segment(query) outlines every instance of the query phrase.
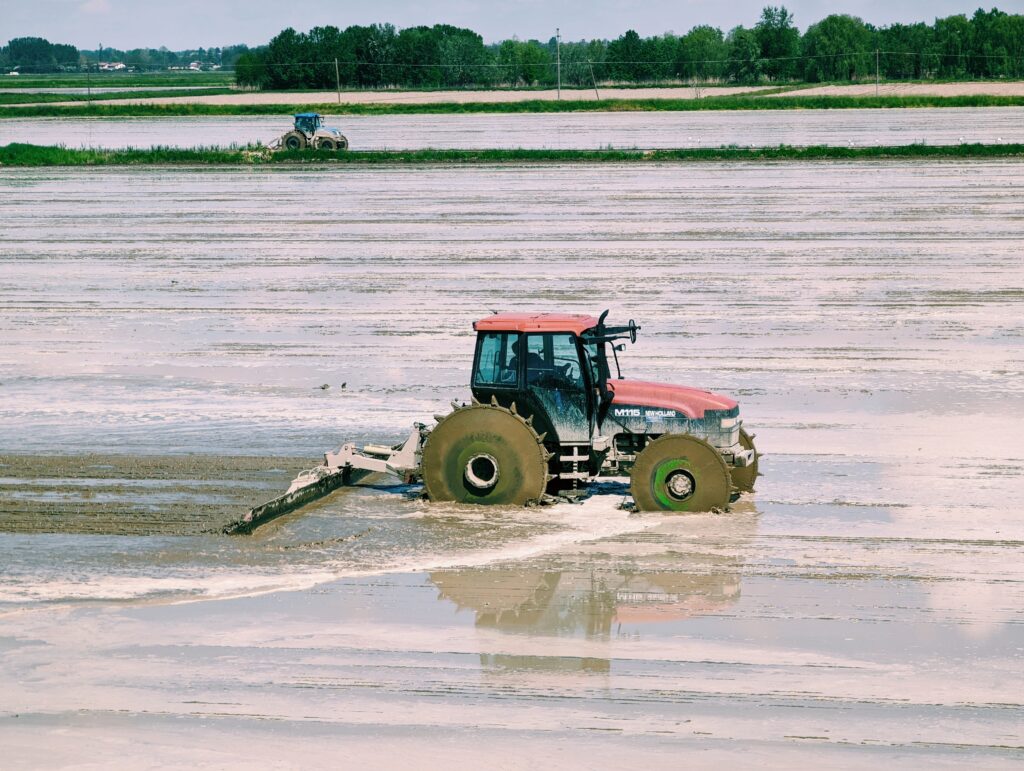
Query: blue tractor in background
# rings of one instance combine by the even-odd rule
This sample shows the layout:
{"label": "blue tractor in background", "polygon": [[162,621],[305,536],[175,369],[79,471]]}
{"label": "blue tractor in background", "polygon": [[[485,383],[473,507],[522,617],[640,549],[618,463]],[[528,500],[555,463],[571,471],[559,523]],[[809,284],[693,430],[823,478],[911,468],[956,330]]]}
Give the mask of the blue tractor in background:
{"label": "blue tractor in background", "polygon": [[327,150],[342,151],[348,149],[348,139],[337,129],[323,126],[322,115],[315,113],[302,113],[294,115],[294,129],[285,134],[274,144],[279,148],[291,150],[300,150],[308,148]]}

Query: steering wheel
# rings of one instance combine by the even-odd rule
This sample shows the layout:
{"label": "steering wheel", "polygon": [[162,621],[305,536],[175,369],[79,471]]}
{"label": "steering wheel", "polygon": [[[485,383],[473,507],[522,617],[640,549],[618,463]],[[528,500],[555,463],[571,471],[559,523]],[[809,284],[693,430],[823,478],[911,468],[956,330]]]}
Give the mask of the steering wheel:
{"label": "steering wheel", "polygon": [[558,370],[559,374],[562,379],[575,384],[579,380],[575,365],[570,361],[559,367]]}

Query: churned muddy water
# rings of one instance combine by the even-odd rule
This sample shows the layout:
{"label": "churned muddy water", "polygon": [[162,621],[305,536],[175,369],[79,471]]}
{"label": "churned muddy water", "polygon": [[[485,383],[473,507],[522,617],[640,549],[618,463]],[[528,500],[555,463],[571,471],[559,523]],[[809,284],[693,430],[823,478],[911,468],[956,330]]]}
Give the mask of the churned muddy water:
{"label": "churned muddy water", "polygon": [[[853,146],[925,144],[941,145],[1024,142],[1024,107],[962,108],[726,111],[374,116],[325,116],[326,124],[342,129],[354,150],[471,149],[500,148],[566,149],[715,147],[734,144],[745,146],[810,145]],[[0,145],[15,142],[78,147],[117,148],[223,146],[270,142],[290,128],[290,116],[226,116],[222,117],[45,119],[0,119]]]}
{"label": "churned muddy water", "polygon": [[[724,763],[1014,767],[1024,762],[1024,517],[1024,468],[1017,445],[1024,409],[1024,167],[1015,161],[369,168],[5,170],[0,178],[0,732],[6,764],[136,766],[146,761],[210,767],[307,763],[542,766],[681,767]],[[644,327],[622,357],[625,373],[734,394],[764,456],[759,488],[723,514],[665,516],[624,511],[625,484],[605,482],[585,504],[493,511],[426,503],[413,488],[382,476],[273,523],[250,538],[218,536],[217,526],[246,505],[283,489],[292,474],[344,440],[394,440],[467,395],[473,321],[496,309],[602,311]]]}

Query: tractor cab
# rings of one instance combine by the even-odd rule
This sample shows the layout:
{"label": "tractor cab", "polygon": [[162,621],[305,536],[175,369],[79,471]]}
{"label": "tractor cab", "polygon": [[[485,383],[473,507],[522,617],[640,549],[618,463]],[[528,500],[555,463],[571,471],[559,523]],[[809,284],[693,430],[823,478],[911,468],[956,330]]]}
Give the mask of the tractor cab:
{"label": "tractor cab", "polygon": [[557,314],[496,314],[474,324],[478,337],[471,385],[474,397],[484,403],[494,400],[506,408],[514,402],[522,413],[532,416],[539,430],[547,433],[560,445],[593,445],[613,398],[613,392],[608,383],[610,378],[609,349],[620,379],[616,341],[622,339],[636,340],[637,326],[631,320],[628,326],[609,327],[604,324],[607,311],[602,316]]}
{"label": "tractor cab", "polygon": [[313,136],[322,124],[322,115],[315,113],[302,113],[294,115],[294,126],[295,130],[300,131],[309,136]]}

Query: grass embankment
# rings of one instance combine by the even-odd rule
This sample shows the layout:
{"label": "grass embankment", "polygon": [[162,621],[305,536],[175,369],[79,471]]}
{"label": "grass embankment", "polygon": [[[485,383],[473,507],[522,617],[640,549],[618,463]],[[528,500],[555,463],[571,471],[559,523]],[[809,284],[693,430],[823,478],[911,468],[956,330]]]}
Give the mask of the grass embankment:
{"label": "grass embankment", "polygon": [[41,103],[42,102],[67,102],[71,101],[84,103],[101,102],[108,100],[175,97],[194,96],[209,96],[236,93],[232,90],[227,88],[201,88],[203,89],[157,90],[151,91],[109,92],[86,94],[41,93],[36,92],[24,93],[0,93],[0,106]]}
{"label": "grass embankment", "polygon": [[959,107],[991,107],[1024,106],[1024,96],[1001,96],[979,95],[946,97],[926,95],[857,97],[847,96],[787,96],[767,98],[752,96],[729,96],[698,99],[628,99],[576,101],[531,100],[519,102],[486,103],[482,102],[421,104],[401,103],[340,104],[334,103],[310,104],[306,103],[237,105],[201,104],[130,104],[106,105],[99,103],[63,106],[46,105],[23,107],[11,106],[0,110],[0,117],[161,117],[243,115],[287,115],[305,111],[313,111],[331,115],[371,115],[592,112],[644,111],[761,110]]}
{"label": "grass embankment", "polygon": [[936,146],[918,144],[887,147],[831,147],[827,146],[746,148],[735,147],[652,150],[545,150],[523,149],[379,151],[292,151],[272,152],[260,147],[222,149],[218,148],[169,149],[81,150],[25,144],[0,146],[0,165],[28,167],[57,166],[190,165],[316,164],[321,165],[392,164],[550,163],[651,162],[798,160],[918,159],[939,158],[963,159],[1024,157],[1024,144],[987,145],[979,144]]}

